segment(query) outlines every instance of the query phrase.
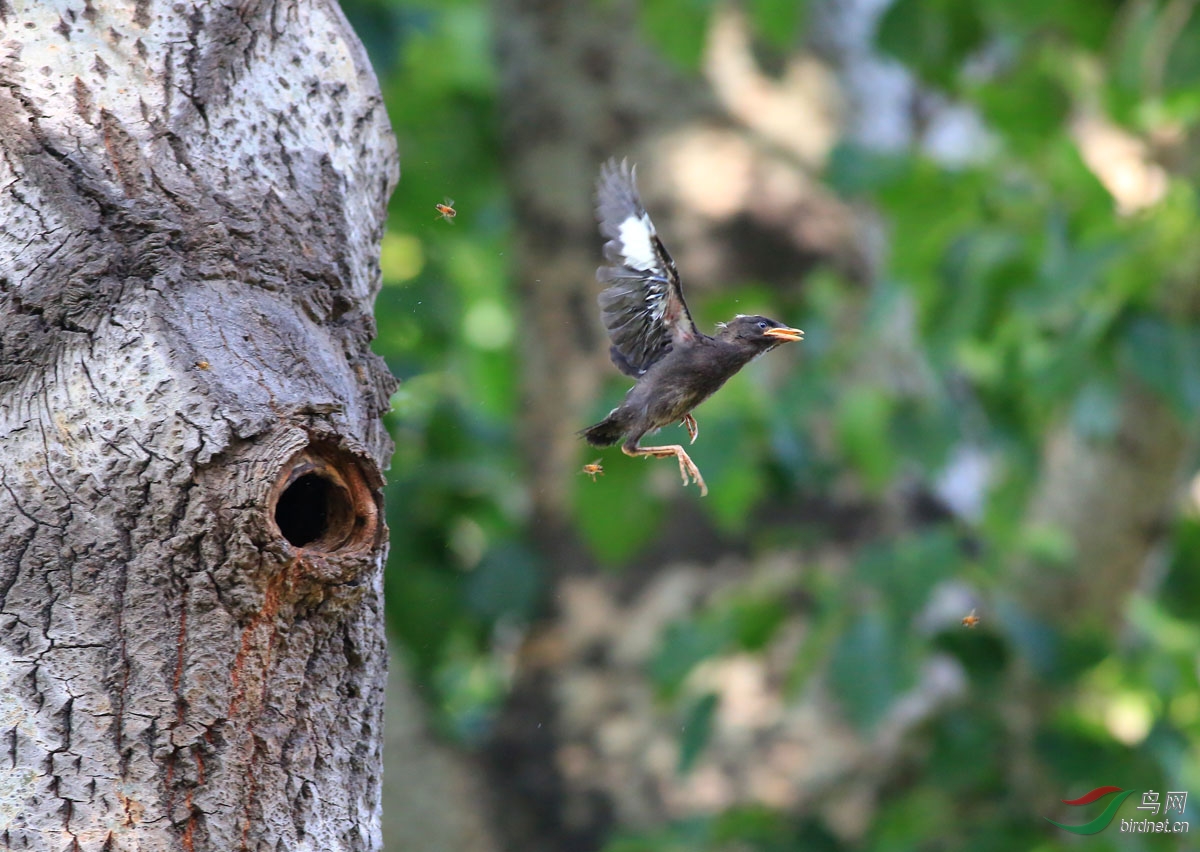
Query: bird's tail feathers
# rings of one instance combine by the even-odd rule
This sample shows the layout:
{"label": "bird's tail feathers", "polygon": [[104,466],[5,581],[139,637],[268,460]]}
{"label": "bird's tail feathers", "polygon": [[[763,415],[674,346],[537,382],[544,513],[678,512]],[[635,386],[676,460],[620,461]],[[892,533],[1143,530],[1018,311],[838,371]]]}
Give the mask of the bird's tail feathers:
{"label": "bird's tail feathers", "polygon": [[605,419],[583,430],[579,434],[586,439],[590,445],[599,447],[610,446],[620,441],[627,430],[628,425],[622,409],[616,408]]}

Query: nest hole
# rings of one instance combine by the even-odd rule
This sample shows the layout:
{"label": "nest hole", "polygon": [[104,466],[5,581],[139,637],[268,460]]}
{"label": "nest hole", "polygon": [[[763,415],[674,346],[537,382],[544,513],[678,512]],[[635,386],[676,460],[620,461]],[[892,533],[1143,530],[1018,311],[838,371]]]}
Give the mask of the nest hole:
{"label": "nest hole", "polygon": [[295,480],[280,495],[275,512],[275,520],[284,538],[294,546],[309,546],[332,537],[344,540],[353,529],[353,509],[350,498],[345,490],[330,480],[315,473],[308,473]]}
{"label": "nest hole", "polygon": [[366,483],[362,470],[355,461],[336,451],[317,445],[298,453],[285,467],[274,490],[272,516],[281,537],[294,547],[315,551],[331,552],[372,546],[378,532],[378,508],[372,491]]}

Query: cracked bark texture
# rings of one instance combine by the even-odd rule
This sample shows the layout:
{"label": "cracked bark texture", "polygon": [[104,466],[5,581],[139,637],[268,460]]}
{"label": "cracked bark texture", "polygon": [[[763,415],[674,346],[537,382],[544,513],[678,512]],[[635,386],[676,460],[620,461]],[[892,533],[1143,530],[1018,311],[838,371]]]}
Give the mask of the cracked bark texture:
{"label": "cracked bark texture", "polygon": [[156,0],[0,0],[0,517],[0,848],[26,850],[354,850],[379,848],[380,751],[385,665],[380,579],[387,544],[380,503],[380,473],[391,447],[382,423],[393,381],[369,347],[385,204],[399,174],[397,153],[368,58],[333,0],[173,3]]}

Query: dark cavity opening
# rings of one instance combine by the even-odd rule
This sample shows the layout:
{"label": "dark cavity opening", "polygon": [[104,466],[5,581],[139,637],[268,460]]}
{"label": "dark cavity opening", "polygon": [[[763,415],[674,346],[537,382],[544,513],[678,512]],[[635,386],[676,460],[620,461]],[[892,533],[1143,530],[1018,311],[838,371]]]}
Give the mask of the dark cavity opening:
{"label": "dark cavity opening", "polygon": [[283,491],[278,500],[275,513],[275,521],[285,539],[294,546],[305,546],[329,537],[352,511],[348,494],[335,483],[315,473],[308,473],[298,478]]}
{"label": "dark cavity opening", "polygon": [[268,506],[279,536],[293,547],[312,552],[332,553],[345,550],[360,552],[374,547],[379,543],[380,527],[378,496],[367,482],[363,469],[352,455],[322,443],[314,443],[294,455],[284,464],[268,499]]}

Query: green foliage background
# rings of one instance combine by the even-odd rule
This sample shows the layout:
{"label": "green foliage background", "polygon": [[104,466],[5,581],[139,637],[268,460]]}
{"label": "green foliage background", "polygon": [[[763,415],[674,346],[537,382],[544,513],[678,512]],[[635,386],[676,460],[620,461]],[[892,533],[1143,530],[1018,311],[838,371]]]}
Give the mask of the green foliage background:
{"label": "green foliage background", "polygon": [[[821,668],[852,724],[870,729],[913,680],[921,661],[937,650],[958,656],[971,676],[971,700],[939,718],[927,733],[929,754],[884,801],[862,849],[1058,850],[1083,846],[1049,826],[1014,793],[1006,760],[1002,673],[1019,664],[1058,701],[1033,732],[1042,769],[1064,797],[1099,785],[1200,791],[1200,517],[1181,511],[1172,522],[1157,584],[1128,601],[1128,626],[1117,636],[1100,624],[1041,622],[1003,594],[1006,572],[1020,560],[1053,570],[1073,562],[1072,548],[1059,531],[1030,522],[1026,512],[1048,430],[1065,421],[1096,442],[1114,436],[1121,377],[1131,373],[1168,401],[1193,433],[1200,404],[1200,330],[1194,296],[1200,264],[1194,145],[1181,145],[1161,201],[1133,215],[1115,213],[1113,199],[1083,162],[1070,132],[1074,113],[1084,104],[1143,138],[1194,135],[1200,114],[1200,17],[1188,3],[1141,0],[897,0],[881,21],[877,45],[938,91],[979,111],[989,131],[990,150],[970,164],[951,167],[912,151],[882,153],[844,142],[836,149],[824,179],[837,193],[875,207],[885,220],[890,254],[883,277],[865,292],[823,269],[809,276],[799,300],[747,280],[693,306],[701,325],[726,317],[745,299],[806,329],[802,381],[780,381],[761,362],[706,405],[695,457],[713,490],[702,507],[721,534],[763,548],[819,542],[830,533],[818,524],[760,525],[755,510],[774,499],[819,499],[849,473],[868,495],[881,496],[902,474],[930,484],[962,440],[987,449],[997,475],[977,524],[940,520],[901,536],[854,543],[850,583],[812,579],[813,636],[795,667],[794,690]],[[536,614],[546,578],[527,537],[528,503],[514,441],[518,378],[514,297],[508,261],[512,224],[500,157],[488,6],[479,0],[344,0],[343,5],[373,56],[400,146],[403,172],[384,245],[377,348],[401,381],[388,422],[398,445],[387,485],[392,555],[405,566],[387,574],[389,616],[444,732],[468,746],[482,742],[507,687],[494,647],[498,635]],[[747,596],[671,626],[647,675],[688,721],[678,771],[686,774],[702,752],[714,710],[712,697],[684,698],[676,689],[695,664],[730,649],[760,650],[782,621],[781,602]],[[738,809],[648,832],[620,831],[608,850],[842,850],[820,823],[764,809]],[[615,571],[654,540],[667,508],[645,485],[646,465],[612,464],[601,489],[577,477],[572,517],[597,559]],[[684,69],[697,64],[711,0],[646,0],[639,18],[646,37]],[[910,626],[935,584],[957,577],[995,596],[994,614],[979,631],[916,634]],[[909,392],[856,369],[870,347],[878,347],[899,304],[913,308],[919,346],[911,366],[920,388]],[[758,0],[745,4],[766,44],[783,51],[805,32],[808,3]],[[1088,850],[1181,848],[1179,839],[1121,835],[1112,830],[1086,840]],[[1135,742],[1118,742],[1103,720],[1114,707],[1144,720],[1148,734]],[[607,412],[627,386],[616,376],[591,414]],[[452,196],[461,212],[453,226],[437,218],[433,204]]]}

